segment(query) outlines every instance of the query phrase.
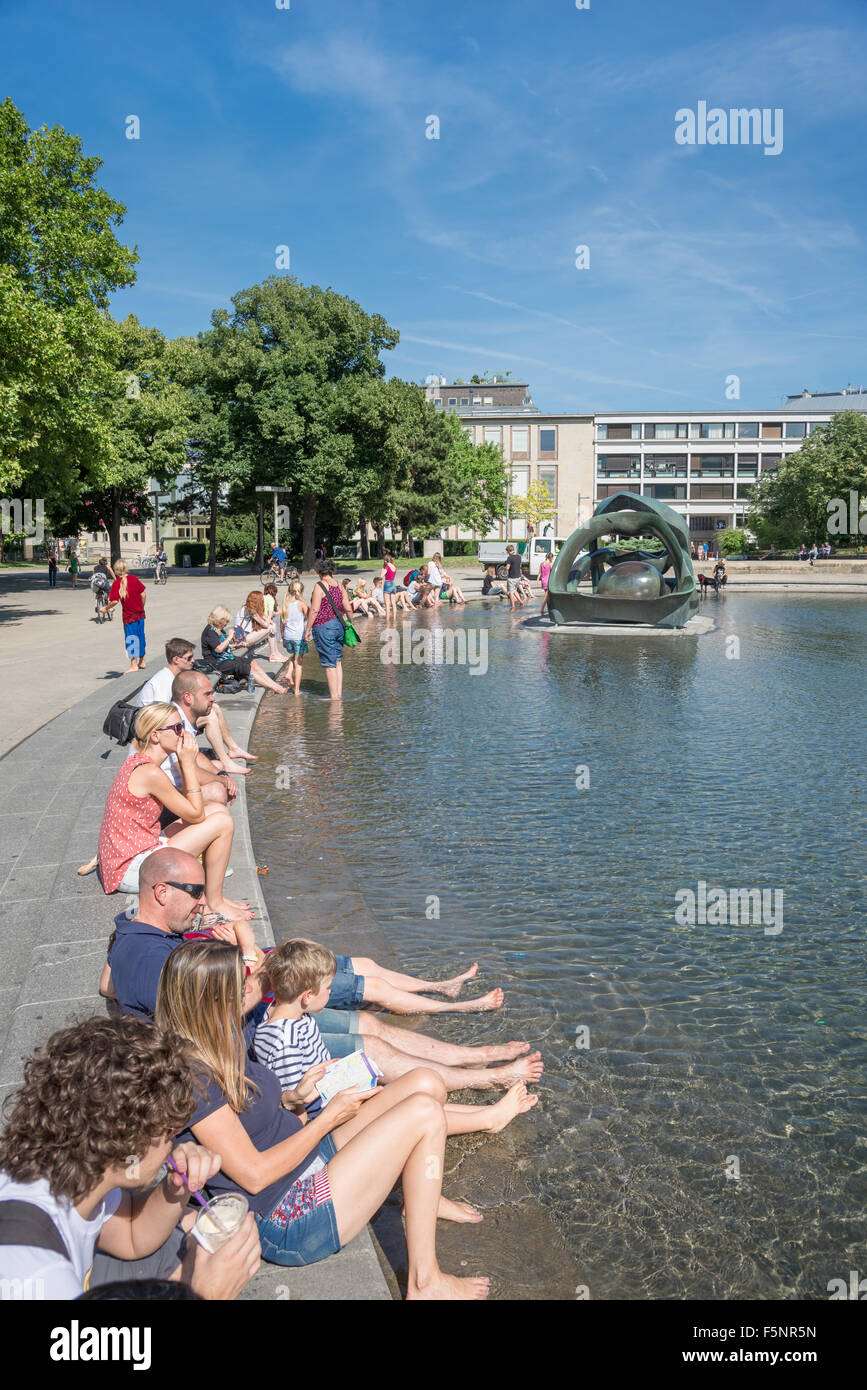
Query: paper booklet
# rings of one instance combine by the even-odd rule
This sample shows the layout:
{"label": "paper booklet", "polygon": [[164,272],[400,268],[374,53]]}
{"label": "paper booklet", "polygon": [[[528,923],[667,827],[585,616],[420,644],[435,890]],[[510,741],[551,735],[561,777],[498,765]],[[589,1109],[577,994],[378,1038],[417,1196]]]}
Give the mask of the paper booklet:
{"label": "paper booklet", "polygon": [[363,1051],[356,1051],[343,1058],[335,1059],[329,1064],[326,1073],[316,1085],[325,1106],[337,1094],[345,1089],[356,1088],[364,1090],[373,1089],[382,1073]]}

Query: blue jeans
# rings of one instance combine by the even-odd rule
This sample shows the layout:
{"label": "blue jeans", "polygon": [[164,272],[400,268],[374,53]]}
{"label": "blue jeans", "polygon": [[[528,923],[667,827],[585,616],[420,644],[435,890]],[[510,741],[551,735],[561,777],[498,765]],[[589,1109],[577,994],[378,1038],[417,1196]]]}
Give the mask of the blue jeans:
{"label": "blue jeans", "polygon": [[359,1030],[359,1016],[357,1012],[326,1007],[316,1015],[316,1021],[326,1047],[333,1058],[340,1058],[350,1055],[355,1051],[363,1050],[364,1042]]}
{"label": "blue jeans", "polygon": [[[354,973],[350,956],[337,955],[337,971],[334,977],[327,1005],[327,1010],[349,1010],[364,1000],[364,978]],[[324,1031],[320,1021],[320,1031]]]}

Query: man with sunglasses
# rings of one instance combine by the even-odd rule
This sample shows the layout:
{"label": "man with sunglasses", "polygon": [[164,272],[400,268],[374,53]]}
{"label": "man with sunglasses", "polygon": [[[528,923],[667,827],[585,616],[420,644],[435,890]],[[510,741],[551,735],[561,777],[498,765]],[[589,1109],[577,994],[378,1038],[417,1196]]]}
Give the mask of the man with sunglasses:
{"label": "man with sunglasses", "polygon": [[[204,903],[204,875],[201,863],[188,853],[169,846],[149,854],[140,868],[138,917],[131,921],[122,913],[115,918],[115,930],[109,942],[108,959],[100,981],[100,993],[109,998],[114,997],[124,1013],[151,1020],[155,1009],[158,983],[163,964],[170,953],[184,942],[185,934],[197,930]],[[219,938],[240,946],[246,962],[258,965],[262,955],[256,947],[252,925],[247,921],[236,921],[219,927]]]}

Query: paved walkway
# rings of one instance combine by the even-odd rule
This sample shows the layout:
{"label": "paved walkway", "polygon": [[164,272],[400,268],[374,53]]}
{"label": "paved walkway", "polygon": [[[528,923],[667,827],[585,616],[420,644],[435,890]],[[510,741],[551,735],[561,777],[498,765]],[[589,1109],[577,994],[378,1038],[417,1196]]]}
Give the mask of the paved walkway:
{"label": "paved walkway", "polygon": [[[108,705],[130,694],[143,678],[127,676],[101,686],[32,734],[0,759],[0,941],[4,970],[0,986],[0,1100],[20,1083],[24,1059],[59,1027],[105,1009],[96,989],[115,915],[125,907],[121,895],[104,896],[95,873],[81,879],[75,869],[94,854],[107,790],[127,751],[110,742],[100,731]],[[295,1270],[265,1265],[243,1294],[244,1299],[290,1299],[385,1300],[393,1298],[368,1229],[341,1252],[313,1267]],[[275,944],[252,854],[243,785],[235,806],[232,894],[257,906],[256,937],[262,946]],[[239,741],[247,738],[259,699],[239,696],[219,700]]]}

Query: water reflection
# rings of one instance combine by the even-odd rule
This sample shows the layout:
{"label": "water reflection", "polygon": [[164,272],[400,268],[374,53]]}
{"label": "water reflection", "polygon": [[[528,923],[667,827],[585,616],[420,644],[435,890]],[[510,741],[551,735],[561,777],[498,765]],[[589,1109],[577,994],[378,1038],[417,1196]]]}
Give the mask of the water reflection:
{"label": "water reflection", "polygon": [[[722,631],[705,638],[576,639],[527,631],[501,610],[419,617],[416,621],[485,624],[489,641],[489,672],[472,678],[465,667],[382,666],[376,622],[362,628],[362,645],[347,655],[344,707],[311,695],[263,702],[253,742],[262,759],[251,786],[253,844],[271,868],[265,884],[273,914],[291,915],[301,845],[304,886],[331,888],[331,856],[410,970],[455,969],[481,957],[487,984],[507,989],[507,1015],[444,1020],[435,1031],[458,1042],[524,1036],[544,1047],[547,1069],[535,1120],[511,1137],[515,1165],[550,1208],[598,1297],[825,1297],[828,1280],[860,1266],[866,1193],[863,1009],[864,807],[852,734],[862,721],[867,607],[862,601],[729,596],[715,607]],[[786,926],[776,938],[754,925],[677,925],[675,892],[699,883],[783,890]],[[282,761],[293,767],[292,795],[273,789],[272,767]],[[440,919],[424,917],[429,894],[440,898]],[[739,659],[725,657],[729,634],[740,638]],[[576,787],[576,766],[589,768],[589,787]]]}

